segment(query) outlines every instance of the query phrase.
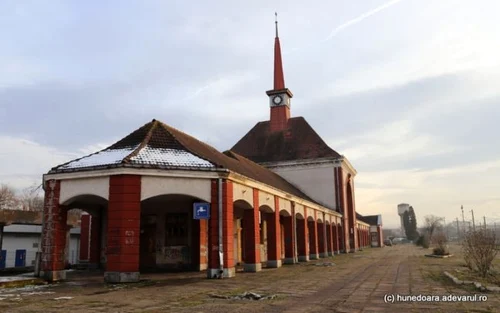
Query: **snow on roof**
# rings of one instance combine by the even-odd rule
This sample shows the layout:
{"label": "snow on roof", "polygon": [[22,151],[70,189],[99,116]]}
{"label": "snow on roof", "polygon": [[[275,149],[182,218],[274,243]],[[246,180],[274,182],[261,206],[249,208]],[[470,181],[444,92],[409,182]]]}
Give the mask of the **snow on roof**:
{"label": "snow on roof", "polygon": [[189,152],[182,150],[163,148],[155,148],[147,146],[140,150],[138,154],[130,158],[130,161],[134,164],[159,165],[167,166],[186,167],[200,167],[207,168],[214,167],[213,164]]}
{"label": "snow on roof", "polygon": [[119,149],[108,149],[77,159],[66,164],[60,166],[59,169],[73,169],[108,165],[119,164],[139,146],[137,145],[132,147]]}

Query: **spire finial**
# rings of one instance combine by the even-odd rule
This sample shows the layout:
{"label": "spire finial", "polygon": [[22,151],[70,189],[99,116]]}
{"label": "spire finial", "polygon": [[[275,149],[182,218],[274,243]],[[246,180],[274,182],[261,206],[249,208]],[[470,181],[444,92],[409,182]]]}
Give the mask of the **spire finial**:
{"label": "spire finial", "polygon": [[276,38],[278,38],[278,23],[277,16],[277,12],[275,12],[275,18],[276,32]]}

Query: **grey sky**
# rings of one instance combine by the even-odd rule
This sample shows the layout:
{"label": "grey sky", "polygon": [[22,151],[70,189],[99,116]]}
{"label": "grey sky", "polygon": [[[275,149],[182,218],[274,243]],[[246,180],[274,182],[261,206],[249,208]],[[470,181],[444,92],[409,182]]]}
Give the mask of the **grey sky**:
{"label": "grey sky", "polygon": [[21,188],[41,180],[41,175],[53,166],[109,145],[154,118],[176,127],[222,150],[228,149],[257,122],[268,119],[269,111],[266,90],[272,88],[274,12],[278,10],[286,86],[293,91],[292,116],[303,116],[334,149],[348,157],[359,173],[356,179],[356,207],[362,214],[383,213],[386,226],[397,225],[396,205],[402,201],[412,204],[420,218],[427,214],[440,214],[450,220],[460,215],[460,204],[482,216],[500,221],[500,146],[498,122],[500,118],[500,37],[496,35],[496,14],[500,9],[498,1],[420,0],[383,1],[379,0],[339,1],[266,1],[238,2],[221,0],[216,3],[175,1],[90,1],[80,2],[58,1],[1,1],[0,7],[0,139],[0,181]]}

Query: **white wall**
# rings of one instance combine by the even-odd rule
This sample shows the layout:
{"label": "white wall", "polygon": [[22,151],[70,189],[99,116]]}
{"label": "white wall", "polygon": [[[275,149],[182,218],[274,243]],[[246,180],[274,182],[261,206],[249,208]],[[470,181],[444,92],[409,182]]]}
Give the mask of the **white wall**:
{"label": "white wall", "polygon": [[336,209],[335,192],[336,191],[335,187],[334,164],[330,164],[320,164],[303,166],[273,167],[271,169],[295,185],[312,198],[330,208]]}
{"label": "white wall", "polygon": [[[6,258],[6,268],[15,267],[15,260],[16,250],[26,250],[26,266],[33,266],[34,264],[36,253],[40,244],[40,233],[4,233],[2,249],[7,251]],[[71,236],[68,256],[70,263],[74,264],[78,261],[79,247],[79,235],[72,234]]]}

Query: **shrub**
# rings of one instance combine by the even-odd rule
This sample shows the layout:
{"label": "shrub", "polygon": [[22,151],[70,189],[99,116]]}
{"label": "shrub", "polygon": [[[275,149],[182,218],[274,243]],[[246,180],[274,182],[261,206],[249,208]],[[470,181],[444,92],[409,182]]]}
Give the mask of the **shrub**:
{"label": "shrub", "polygon": [[496,235],[492,230],[481,229],[476,231],[469,231],[465,236],[462,245],[464,256],[464,260],[467,266],[478,271],[484,278],[492,268],[492,264],[498,252],[495,247],[496,239]]}
{"label": "shrub", "polygon": [[441,232],[440,232],[433,236],[433,241],[437,246],[434,250],[434,254],[437,255],[449,255],[447,243],[448,242],[447,238],[445,234]]}
{"label": "shrub", "polygon": [[417,246],[422,246],[424,248],[429,248],[430,244],[429,237],[426,235],[420,235],[417,240],[416,243]]}

